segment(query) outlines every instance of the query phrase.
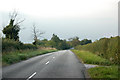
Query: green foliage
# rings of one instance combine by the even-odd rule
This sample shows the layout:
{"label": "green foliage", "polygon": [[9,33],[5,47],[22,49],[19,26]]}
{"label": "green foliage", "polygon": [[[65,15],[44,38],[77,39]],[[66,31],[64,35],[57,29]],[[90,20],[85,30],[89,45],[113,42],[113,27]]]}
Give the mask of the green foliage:
{"label": "green foliage", "polygon": [[120,49],[119,51],[120,47],[120,46],[118,46],[119,41],[120,43],[120,37],[116,36],[118,37],[104,38],[103,38],[90,44],[84,45],[83,46],[79,45],[80,46],[75,47],[75,49],[82,50],[84,50],[92,52],[98,55],[99,56],[100,56],[107,59],[113,63],[115,64],[119,64],[120,63],[118,59],[118,57],[120,57],[119,53],[120,55]]}
{"label": "green foliage", "polygon": [[80,59],[85,63],[87,64],[91,64],[104,65],[110,65],[111,64],[108,60],[96,55],[92,53],[87,51],[73,50],[72,50],[78,57]]}
{"label": "green foliage", "polygon": [[54,33],[51,39],[52,40],[43,39],[45,40],[37,40],[37,43],[36,44],[41,46],[44,47],[50,47],[55,48],[60,50],[69,49],[70,47],[70,45],[66,42],[68,41],[64,40],[58,39],[60,38],[56,35]]}
{"label": "green foliage", "polygon": [[73,48],[74,47],[80,44],[80,41],[78,37],[76,37],[68,39],[70,40],[70,44]]}
{"label": "green foliage", "polygon": [[44,40],[37,40],[37,43],[36,44],[41,46],[42,47],[53,47],[51,45],[51,41],[49,39],[49,41],[46,39],[42,39]]}
{"label": "green foliage", "polygon": [[85,40],[80,41],[80,45],[86,45],[84,44],[92,43],[92,41],[87,39],[83,39]]}
{"label": "green foliage", "polygon": [[80,37],[73,37],[75,38],[70,38],[69,40],[69,44],[73,47],[77,46],[78,45],[84,45],[90,43],[92,43],[92,41],[87,39],[84,39],[80,41],[79,38]]}
{"label": "green foliage", "polygon": [[19,40],[18,32],[20,31],[20,28],[18,24],[15,24],[14,26],[14,21],[16,20],[12,19],[11,18],[9,25],[7,26],[3,29],[3,33],[4,33],[7,39],[12,39],[16,41],[17,40]]}
{"label": "green foliage", "polygon": [[21,51],[11,52],[7,54],[3,54],[2,57],[2,63],[5,64],[12,64],[18,62],[22,60],[25,60],[34,56],[35,56],[47,53],[56,51],[58,50],[54,50],[50,49],[52,50],[29,50]]}
{"label": "green foliage", "polygon": [[69,43],[68,45],[66,41],[67,40],[60,40],[58,36],[54,34],[53,33],[53,37],[51,39],[51,43],[52,47],[53,47],[60,50],[69,49],[70,47]]}
{"label": "green foliage", "polygon": [[58,43],[58,47],[57,45],[56,48],[62,50],[69,49],[70,47],[69,43],[68,45],[66,41],[67,40],[60,40],[62,41]]}
{"label": "green foliage", "polygon": [[70,40],[68,41],[60,39],[57,35],[53,34],[52,38],[50,39],[52,40],[43,39],[45,40],[38,40],[35,42],[36,44],[41,46],[44,47],[53,47],[57,49],[62,50],[68,49],[75,46],[80,45],[84,45],[92,42],[90,41],[92,40],[85,39],[81,41],[80,41],[78,37],[68,39]]}
{"label": "green foliage", "polygon": [[24,44],[18,41],[16,41],[9,39],[2,39],[2,51],[3,53],[6,52],[14,51],[19,50],[32,49],[37,49],[37,47],[31,44]]}
{"label": "green foliage", "polygon": [[[93,78],[107,78],[107,80],[112,80],[110,78],[118,78],[118,66],[111,66],[107,67],[97,67],[89,69],[88,71],[92,79]],[[115,79],[117,80],[119,79]]]}

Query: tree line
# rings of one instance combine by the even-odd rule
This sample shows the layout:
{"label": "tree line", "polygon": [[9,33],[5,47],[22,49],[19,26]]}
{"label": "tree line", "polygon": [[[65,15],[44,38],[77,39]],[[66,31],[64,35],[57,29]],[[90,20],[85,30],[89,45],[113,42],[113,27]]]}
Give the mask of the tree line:
{"label": "tree line", "polygon": [[[92,43],[92,41],[87,39],[84,39],[80,41],[78,37],[74,37],[69,39],[68,42],[65,38],[64,40],[60,39],[57,35],[53,34],[51,39],[49,40],[45,39],[41,40],[37,39],[36,42],[35,46],[36,45],[39,45],[43,47],[50,47],[55,48],[61,50],[69,49],[74,47],[78,45],[85,45],[89,43]],[[33,43],[34,45],[34,42]]]}

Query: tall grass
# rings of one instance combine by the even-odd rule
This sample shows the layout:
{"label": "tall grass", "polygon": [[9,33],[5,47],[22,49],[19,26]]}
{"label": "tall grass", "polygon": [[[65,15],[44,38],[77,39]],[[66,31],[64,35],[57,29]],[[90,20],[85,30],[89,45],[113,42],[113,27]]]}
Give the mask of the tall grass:
{"label": "tall grass", "polygon": [[86,51],[76,50],[72,50],[78,57],[80,59],[85,63],[88,64],[94,64],[101,65],[103,66],[99,66],[92,68],[91,68],[87,70],[89,74],[90,77],[94,79],[93,80],[95,79],[93,78],[97,78],[98,79],[99,78],[101,80],[105,80],[103,79],[107,80],[111,80],[111,78],[114,78],[116,80],[118,79],[119,72],[118,71],[118,66],[114,65],[112,65],[112,64],[109,60],[105,59],[104,58],[90,52]]}
{"label": "tall grass", "polygon": [[120,45],[119,47],[120,38],[118,35],[117,37],[105,38],[103,38],[92,43],[85,45],[81,46],[81,45],[75,47],[75,49],[80,50],[84,50],[89,51],[98,55],[99,56],[100,56],[109,60],[113,63],[115,64],[119,64],[120,62],[118,59],[119,56],[120,58]]}
{"label": "tall grass", "polygon": [[73,50],[71,51],[74,52],[78,57],[80,59],[85,63],[87,64],[91,64],[104,65],[111,65],[110,61],[108,61],[108,60],[96,55],[92,53],[87,51]]}
{"label": "tall grass", "polygon": [[[98,67],[92,68],[88,70],[89,73],[92,78],[107,78],[106,80],[112,80],[111,78],[115,79],[114,80],[118,80],[119,77],[118,72],[118,66],[111,66],[107,67]],[[101,80],[102,80],[103,79],[101,79]]]}
{"label": "tall grass", "polygon": [[51,52],[58,51],[56,49],[42,50],[38,49],[36,50],[29,50],[21,51],[11,52],[8,54],[3,54],[2,56],[2,60],[3,66],[6,65],[12,64],[20,61],[25,60],[32,57],[43,54]]}

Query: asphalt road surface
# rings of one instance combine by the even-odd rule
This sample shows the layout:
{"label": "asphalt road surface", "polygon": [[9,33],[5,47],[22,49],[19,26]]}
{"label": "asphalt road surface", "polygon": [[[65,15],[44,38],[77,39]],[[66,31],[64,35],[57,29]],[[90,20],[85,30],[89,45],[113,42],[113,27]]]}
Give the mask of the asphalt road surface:
{"label": "asphalt road surface", "polygon": [[26,80],[30,80],[34,78],[86,78],[86,71],[85,71],[86,69],[82,63],[78,60],[74,53],[73,53],[69,50],[61,50],[63,51],[54,52],[42,55],[28,59],[29,60],[22,61],[18,63],[5,67],[3,67],[2,71],[3,75],[2,73],[3,78],[25,78]]}

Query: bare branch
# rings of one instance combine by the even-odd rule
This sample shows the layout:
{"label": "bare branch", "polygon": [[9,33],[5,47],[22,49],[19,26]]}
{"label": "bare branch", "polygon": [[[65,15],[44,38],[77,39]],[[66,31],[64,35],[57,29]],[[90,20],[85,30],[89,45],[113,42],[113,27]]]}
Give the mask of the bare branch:
{"label": "bare branch", "polygon": [[18,22],[17,21],[15,25],[17,25],[23,22],[24,21],[26,20],[24,19],[22,20]]}
{"label": "bare branch", "polygon": [[45,32],[38,31],[40,30],[36,28],[35,24],[33,24],[33,30],[34,40],[36,40],[41,37],[42,37],[41,34],[42,36]]}
{"label": "bare branch", "polygon": [[25,19],[21,20],[17,18],[18,14],[19,13],[15,10],[11,13],[9,13],[10,19],[11,20],[15,21],[13,22],[15,26],[19,26],[20,29],[20,25],[19,24],[23,22],[24,20],[25,22]]}
{"label": "bare branch", "polygon": [[15,20],[18,14],[19,13],[15,10],[11,13],[9,13],[10,19]]}

